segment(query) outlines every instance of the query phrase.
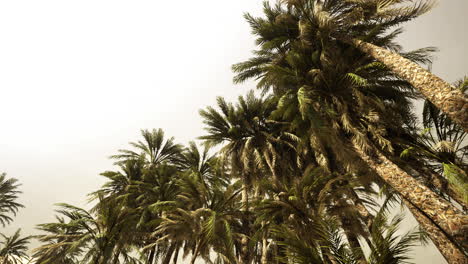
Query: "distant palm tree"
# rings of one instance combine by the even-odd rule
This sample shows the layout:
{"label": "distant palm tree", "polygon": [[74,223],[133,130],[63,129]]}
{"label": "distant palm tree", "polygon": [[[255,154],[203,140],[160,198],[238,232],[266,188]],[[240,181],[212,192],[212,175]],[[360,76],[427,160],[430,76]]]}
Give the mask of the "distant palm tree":
{"label": "distant palm tree", "polygon": [[18,211],[18,209],[24,207],[23,205],[17,202],[18,194],[22,193],[18,189],[19,185],[17,179],[13,178],[7,178],[5,173],[0,173],[0,222],[4,227],[13,221],[13,219],[11,215],[15,216]]}
{"label": "distant palm tree", "polygon": [[131,226],[135,225],[136,221],[135,216],[130,209],[118,208],[118,204],[113,204],[109,203],[98,208],[96,218],[91,215],[88,211],[68,204],[59,204],[60,209],[56,211],[66,217],[66,221],[62,218],[58,217],[58,222],[38,225],[40,230],[47,233],[36,237],[45,244],[34,250],[34,258],[38,260],[35,262],[41,264],[56,263],[73,263],[78,260],[78,263],[84,263],[103,264],[136,263],[137,261],[130,253],[132,250],[127,242],[127,238],[133,238],[127,232],[131,231]]}
{"label": "distant palm tree", "polygon": [[1,244],[0,253],[0,259],[2,264],[21,264],[25,259],[29,259],[27,252],[28,248],[27,246],[30,242],[32,236],[22,237],[20,236],[21,229],[18,229],[15,234],[10,237],[3,235],[5,234],[0,234],[3,239],[0,243]]}
{"label": "distant palm tree", "polygon": [[[129,142],[133,149],[127,149],[119,150],[120,154],[111,156],[121,168],[121,172],[108,171],[101,175],[110,179],[101,189],[93,194],[94,198],[102,194],[104,204],[109,200],[124,202],[124,205],[135,209],[135,213],[139,216],[138,224],[135,228],[133,233],[138,245],[144,247],[149,243],[142,234],[150,234],[156,220],[164,214],[164,211],[157,211],[153,210],[154,205],[172,201],[177,193],[177,187],[175,183],[180,170],[179,166],[184,166],[183,146],[174,142],[174,138],[165,139],[163,129],[143,130],[141,132],[143,139],[136,142]],[[161,255],[165,255],[163,263],[168,263],[173,253],[177,250],[174,244],[169,244],[165,245],[159,244],[157,248],[146,251],[148,264],[152,262]]]}
{"label": "distant palm tree", "polygon": [[164,139],[164,131],[161,129],[153,129],[152,131],[146,130],[141,131],[144,141],[130,142],[130,144],[135,150],[127,150],[125,149],[119,150],[120,154],[111,156],[119,162],[123,162],[130,159],[142,159],[150,166],[154,166],[165,162],[176,163],[182,150],[182,146],[174,143],[174,138]]}

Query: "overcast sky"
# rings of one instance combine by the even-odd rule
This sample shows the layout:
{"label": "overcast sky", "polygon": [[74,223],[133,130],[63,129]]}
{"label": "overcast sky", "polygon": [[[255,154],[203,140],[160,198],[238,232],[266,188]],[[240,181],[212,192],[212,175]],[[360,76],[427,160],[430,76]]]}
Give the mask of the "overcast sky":
{"label": "overcast sky", "polygon": [[[86,0],[77,1],[57,0],[0,1],[0,171],[7,172],[10,177],[18,178],[22,184],[21,202],[27,206],[19,214],[14,223],[4,231],[8,233],[21,226],[26,234],[35,234],[34,225],[54,220],[53,203],[64,202],[85,206],[86,194],[97,189],[103,183],[98,174],[113,167],[108,157],[131,141],[138,139],[140,128],[163,128],[168,136],[174,136],[180,143],[186,143],[203,133],[198,110],[214,103],[218,94],[232,100],[255,86],[251,83],[236,86],[232,84],[231,65],[248,58],[254,46],[249,27],[242,17],[243,12],[261,13],[261,1],[253,0],[154,1]],[[451,83],[467,73],[467,20],[468,0],[443,0],[432,12],[409,25],[400,39],[405,48],[412,49],[427,46],[436,46],[441,49],[432,68],[435,73]],[[431,250],[424,254],[418,251],[417,262],[444,263],[438,253]]]}

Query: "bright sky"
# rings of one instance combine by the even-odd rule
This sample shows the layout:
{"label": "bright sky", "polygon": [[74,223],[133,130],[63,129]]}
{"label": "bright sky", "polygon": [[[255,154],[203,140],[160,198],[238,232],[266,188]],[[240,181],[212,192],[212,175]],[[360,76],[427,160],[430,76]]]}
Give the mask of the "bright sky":
{"label": "bright sky", "polygon": [[[138,139],[140,128],[163,128],[169,136],[174,136],[183,144],[202,134],[202,125],[197,110],[214,104],[217,94],[232,100],[252,87],[253,83],[233,86],[230,66],[249,57],[254,45],[249,27],[242,17],[243,12],[261,13],[261,0],[152,1],[92,0],[71,1],[57,0],[0,1],[0,170],[23,183],[21,201],[25,206],[11,226],[6,229],[7,234],[20,226],[26,234],[35,234],[34,225],[53,220],[53,203],[65,202],[83,206],[88,193],[98,188],[102,182],[98,174],[113,167],[107,157],[126,147],[128,142]],[[465,75],[468,68],[466,45],[468,41],[466,34],[468,2],[464,0],[443,0],[433,12],[409,26],[401,41],[408,49],[434,45],[442,49],[433,67],[435,73],[451,82]]]}

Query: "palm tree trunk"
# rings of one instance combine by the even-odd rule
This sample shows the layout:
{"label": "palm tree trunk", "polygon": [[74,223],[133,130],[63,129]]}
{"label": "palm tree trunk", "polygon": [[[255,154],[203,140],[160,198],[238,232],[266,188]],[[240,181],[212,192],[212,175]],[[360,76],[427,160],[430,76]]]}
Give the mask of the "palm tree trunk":
{"label": "palm tree trunk", "polygon": [[148,264],[153,264],[154,260],[155,251],[155,247],[154,247],[150,250],[148,258]]}
{"label": "palm tree trunk", "polygon": [[179,245],[178,242],[174,253],[173,262],[173,264],[177,264],[178,260],[179,251],[180,249],[179,250]]}
{"label": "palm tree trunk", "polygon": [[248,246],[249,242],[247,237],[250,232],[249,223],[249,219],[247,219],[250,208],[249,207],[249,198],[248,187],[244,182],[243,186],[242,195],[242,205],[244,213],[245,213],[244,218],[242,222],[243,233],[244,235],[241,240],[241,246],[240,263],[245,264],[251,263],[250,262],[249,250]]}
{"label": "palm tree trunk", "polygon": [[356,148],[359,155],[380,177],[405,199],[410,202],[413,206],[419,210],[420,214],[417,218],[421,226],[427,231],[429,236],[449,263],[464,263],[459,261],[465,259],[465,251],[467,247],[467,238],[468,216],[464,215],[453,205],[444,200],[425,186],[412,177],[383,155],[376,150],[375,155],[371,156]]}
{"label": "palm tree trunk", "polygon": [[268,264],[268,242],[266,238],[264,237],[262,240],[262,249],[261,264]]}
{"label": "palm tree trunk", "polygon": [[463,93],[446,82],[417,64],[403,57],[384,48],[356,39],[351,39],[349,42],[363,52],[371,56],[385,65],[398,76],[406,80],[410,83],[417,89],[431,102],[439,109],[446,114],[455,122],[462,126],[465,131],[468,131],[468,97]]}
{"label": "palm tree trunk", "polygon": [[163,260],[162,260],[161,264],[169,264],[173,254],[175,250],[176,244],[176,242],[172,242],[169,247],[165,255]]}
{"label": "palm tree trunk", "polygon": [[452,199],[458,203],[463,209],[467,211],[468,205],[461,194],[457,192],[457,190],[453,188],[444,177],[439,174],[434,172],[431,170],[426,168],[421,166],[411,166],[411,169],[415,171],[422,176],[427,175],[426,179],[428,180],[426,185],[430,187],[431,185],[441,192],[449,196],[449,200]]}
{"label": "palm tree trunk", "polygon": [[367,263],[364,252],[363,251],[355,232],[354,233],[350,222],[353,221],[346,216],[341,216],[341,225],[344,231],[346,237],[351,248],[360,250],[361,255],[359,259],[359,263],[363,264]]}
{"label": "palm tree trunk", "polygon": [[197,257],[198,256],[199,248],[201,242],[199,240],[196,245],[195,249],[192,256],[190,264],[194,264]]}
{"label": "palm tree trunk", "polygon": [[426,231],[432,239],[435,246],[439,249],[441,253],[446,259],[450,264],[453,263],[468,264],[468,258],[458,250],[453,247],[454,246],[448,245],[451,242],[446,239],[438,240],[432,238],[431,234],[435,234],[436,237],[445,237],[445,234],[438,228],[425,216],[423,212],[416,207],[409,201],[407,199],[403,199],[403,201],[412,214],[418,222]]}

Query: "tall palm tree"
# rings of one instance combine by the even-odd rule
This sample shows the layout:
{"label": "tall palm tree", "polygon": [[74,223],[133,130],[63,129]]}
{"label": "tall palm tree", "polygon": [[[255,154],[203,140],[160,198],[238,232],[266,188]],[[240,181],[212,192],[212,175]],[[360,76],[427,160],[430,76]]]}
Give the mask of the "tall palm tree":
{"label": "tall palm tree", "polygon": [[181,175],[177,183],[180,190],[172,203],[163,205],[160,209],[166,211],[153,235],[156,240],[152,246],[167,241],[180,245],[184,244],[184,255],[191,253],[191,264],[199,257],[208,260],[211,249],[227,263],[236,263],[234,247],[239,238],[238,233],[240,229],[240,216],[238,198],[240,192],[239,183],[230,184],[216,168],[216,158],[207,154],[207,148],[201,153],[194,143],[191,143],[189,148],[184,153],[184,158],[186,171]]}
{"label": "tall palm tree", "polygon": [[[183,146],[174,142],[174,138],[165,139],[163,129],[143,130],[141,132],[143,139],[136,142],[129,142],[133,149],[123,149],[118,151],[121,153],[110,157],[117,160],[116,165],[124,165],[128,170],[132,166],[138,167],[127,172],[132,172],[136,178],[120,177],[120,173],[110,172],[106,172],[103,176],[108,177],[112,180],[106,184],[124,184],[123,188],[112,190],[120,192],[109,195],[106,199],[117,199],[126,201],[126,205],[135,208],[140,217],[138,228],[139,232],[143,232],[149,234],[154,226],[147,225],[163,215],[152,212],[151,205],[157,202],[169,201],[177,194],[176,189],[175,180],[180,169],[179,166],[183,166],[182,156]],[[148,263],[152,263],[160,254],[166,254],[165,262],[169,261],[170,256],[174,250],[174,245],[159,245],[159,248],[155,248],[147,252]],[[104,188],[100,191],[105,191],[107,187],[103,186]],[[144,248],[146,239],[142,241]],[[109,186],[111,189],[118,186]],[[122,183],[117,179],[123,179]],[[126,173],[129,177],[131,174]]]}
{"label": "tall palm tree", "polygon": [[264,99],[255,97],[254,93],[250,92],[246,97],[239,96],[238,104],[235,106],[226,102],[223,98],[219,97],[217,101],[220,112],[210,107],[200,112],[206,126],[207,135],[199,137],[212,145],[225,144],[220,151],[223,158],[230,163],[232,176],[242,179],[243,185],[242,197],[243,209],[245,213],[244,224],[244,236],[242,242],[243,246],[241,258],[243,263],[250,263],[251,259],[248,238],[251,231],[249,218],[250,210],[249,191],[255,178],[259,176],[259,171],[266,168],[273,168],[277,160],[277,155],[274,149],[273,144],[281,139],[273,137],[272,129],[276,126],[267,122],[267,118],[274,109],[275,105],[272,97]]}
{"label": "tall palm tree", "polygon": [[[394,147],[391,142],[404,132],[407,123],[411,120],[409,98],[414,97],[411,85],[397,76],[387,67],[366,54],[350,47],[335,39],[314,36],[328,33],[318,31],[316,23],[323,23],[327,27],[329,14],[316,11],[323,7],[317,6],[312,13],[313,1],[306,1],[311,4],[305,11],[293,5],[285,9],[279,4],[273,8],[265,4],[265,18],[246,17],[258,38],[257,43],[261,46],[252,59],[233,66],[234,71],[239,72],[234,81],[240,82],[250,78],[259,78],[258,86],[266,92],[271,91],[280,98],[277,113],[284,121],[290,122],[294,132],[309,135],[311,145],[318,154],[317,159],[322,166],[329,167],[333,160],[341,162],[343,167],[356,171],[362,171],[363,167],[368,167],[394,188],[414,206],[422,212],[418,221],[428,230],[432,230],[431,237],[446,258],[457,264],[464,257],[463,249],[466,233],[463,228],[468,220],[457,208],[444,200],[395,164],[391,159]],[[399,31],[388,34],[378,30],[373,36],[373,41],[392,47],[398,48],[392,41],[398,35]],[[337,1],[325,1],[323,6],[339,13],[346,7],[345,1],[341,6]],[[404,55],[418,61],[427,61],[422,50]],[[303,24],[315,18],[316,24]],[[354,145],[354,150],[345,146]]]}
{"label": "tall palm tree", "polygon": [[13,221],[13,219],[11,215],[15,216],[19,209],[20,208],[25,207],[17,202],[18,194],[22,193],[18,189],[19,185],[17,179],[13,178],[8,179],[5,173],[0,173],[0,222],[4,227]]}
{"label": "tall palm tree", "polygon": [[398,76],[410,82],[415,88],[438,108],[468,131],[468,114],[465,110],[468,106],[468,99],[467,95],[428,71],[410,59],[406,58],[394,50],[389,50],[387,45],[375,37],[396,26],[414,19],[430,10],[434,1],[411,0],[403,5],[401,0],[340,1],[334,0],[286,0],[288,7],[296,10],[302,14],[301,19],[298,24],[301,32],[301,37],[306,41],[317,38],[326,43],[333,39],[352,45],[383,64]]}
{"label": "tall palm tree", "polygon": [[2,264],[21,264],[24,260],[29,258],[27,254],[28,247],[27,246],[30,242],[32,236],[21,237],[21,229],[19,229],[10,237],[3,235],[5,234],[0,234],[3,239],[0,243],[1,244],[0,253],[0,259]]}

